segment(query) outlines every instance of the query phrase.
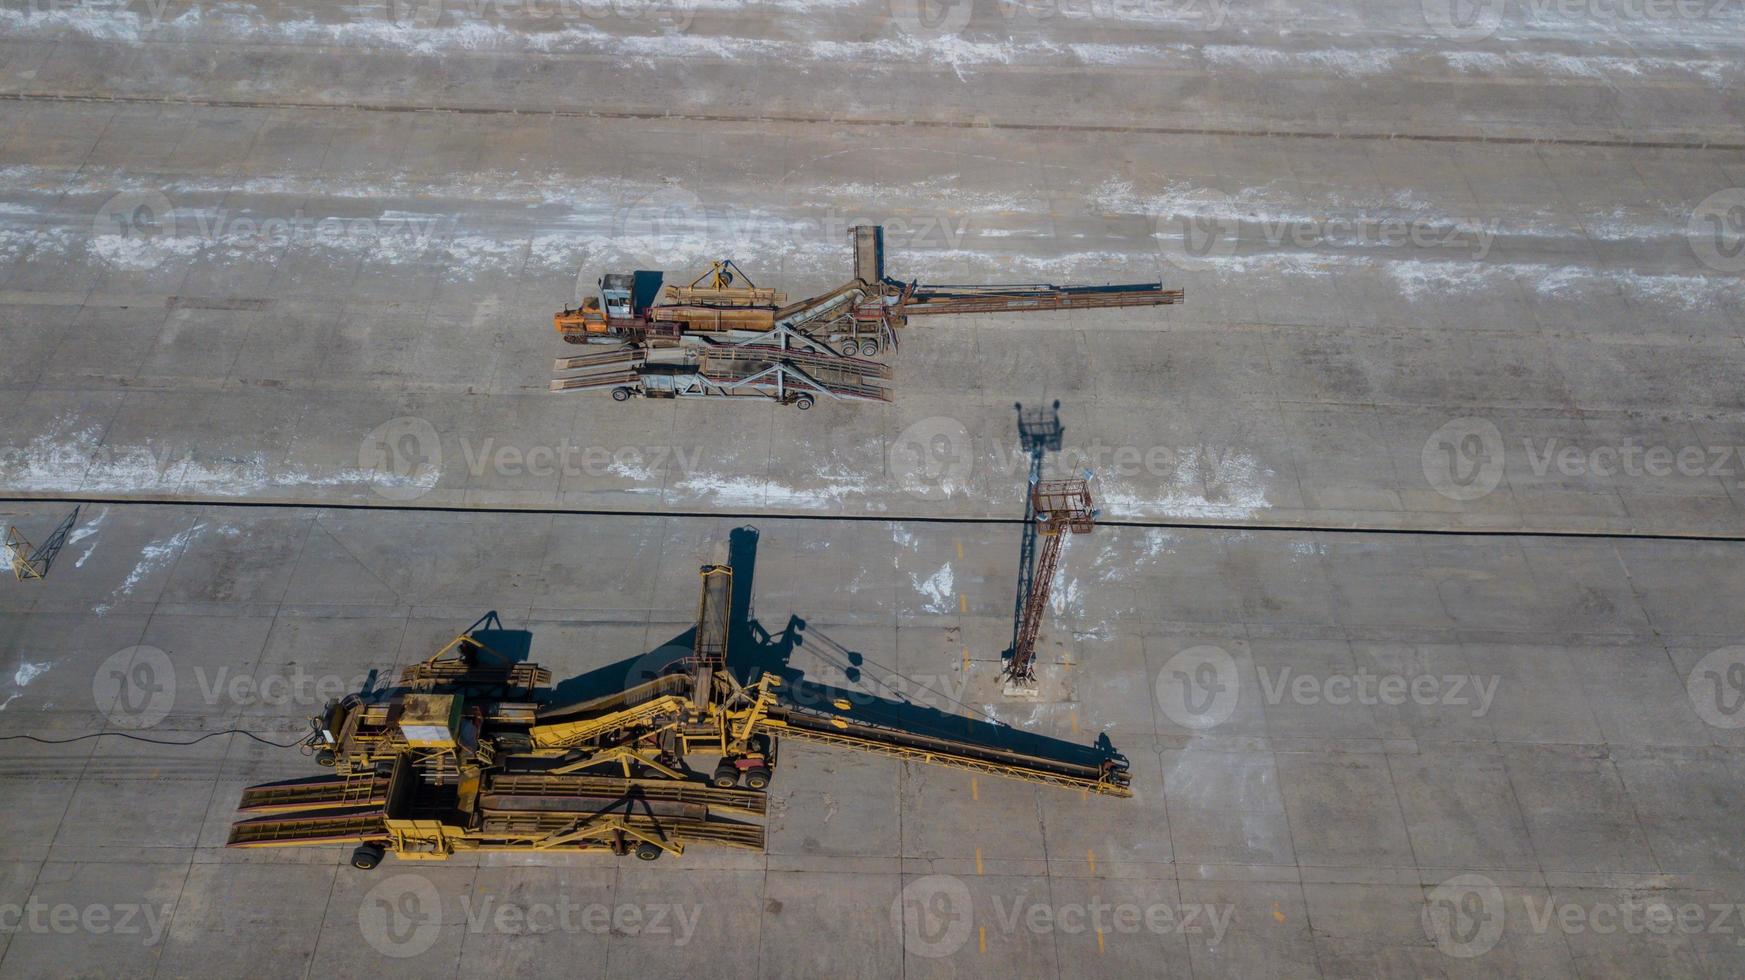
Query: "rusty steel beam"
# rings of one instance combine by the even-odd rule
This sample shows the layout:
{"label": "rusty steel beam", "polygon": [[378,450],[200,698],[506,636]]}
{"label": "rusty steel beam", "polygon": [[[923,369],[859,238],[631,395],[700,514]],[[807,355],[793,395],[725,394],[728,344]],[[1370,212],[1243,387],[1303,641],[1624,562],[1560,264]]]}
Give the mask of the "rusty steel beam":
{"label": "rusty steel beam", "polygon": [[1086,480],[1035,482],[1031,486],[1030,501],[1038,534],[1041,538],[1041,547],[1028,595],[1024,599],[1017,640],[1006,669],[1007,676],[1014,682],[1027,683],[1034,680],[1034,646],[1049,604],[1053,580],[1058,568],[1067,532],[1078,533],[1088,532],[1094,525],[1094,505]]}

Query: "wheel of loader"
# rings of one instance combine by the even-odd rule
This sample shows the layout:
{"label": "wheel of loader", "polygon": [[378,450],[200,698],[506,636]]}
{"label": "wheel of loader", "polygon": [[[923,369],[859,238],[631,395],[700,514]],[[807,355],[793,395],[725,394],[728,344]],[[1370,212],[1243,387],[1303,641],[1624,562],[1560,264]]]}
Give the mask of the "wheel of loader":
{"label": "wheel of loader", "polygon": [[367,843],[358,846],[351,855],[350,862],[353,867],[363,870],[370,870],[376,868],[385,854],[385,849],[380,845]]}
{"label": "wheel of loader", "polygon": [[859,349],[859,345],[857,341],[851,338],[843,343],[842,348],[843,355],[849,357],[855,357]]}
{"label": "wheel of loader", "polygon": [[795,401],[795,405],[799,410],[804,411],[809,410],[813,405],[813,398],[809,395],[799,395]]}
{"label": "wheel of loader", "polygon": [[611,393],[613,400],[621,402],[626,401],[631,397],[632,391],[627,387],[621,386],[613,389]]}
{"label": "wheel of loader", "polygon": [[724,762],[714,770],[711,780],[712,785],[718,788],[734,788],[739,782],[739,770],[734,766]]}
{"label": "wheel of loader", "polygon": [[765,789],[769,784],[771,777],[770,770],[760,767],[754,767],[745,771],[744,775],[745,783],[749,788],[759,790]]}
{"label": "wheel of loader", "polygon": [[637,858],[644,861],[653,861],[659,858],[663,852],[661,848],[651,842],[643,841],[636,846],[634,853]]}
{"label": "wheel of loader", "polygon": [[315,755],[315,760],[317,764],[325,767],[331,767],[335,766],[337,761],[335,753],[331,750],[327,749],[321,749]]}
{"label": "wheel of loader", "polygon": [[879,343],[875,340],[869,340],[862,343],[859,349],[862,356],[870,358],[875,357],[879,354]]}

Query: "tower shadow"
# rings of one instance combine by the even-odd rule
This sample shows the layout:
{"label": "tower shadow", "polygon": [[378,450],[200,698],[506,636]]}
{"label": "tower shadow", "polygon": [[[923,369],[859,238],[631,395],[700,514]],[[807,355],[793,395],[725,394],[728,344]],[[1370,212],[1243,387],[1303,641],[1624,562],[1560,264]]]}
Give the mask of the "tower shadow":
{"label": "tower shadow", "polygon": [[77,524],[81,507],[76,505],[72,512],[58,524],[48,537],[27,556],[28,563],[36,567],[38,576],[45,578],[67,542],[71,532]]}

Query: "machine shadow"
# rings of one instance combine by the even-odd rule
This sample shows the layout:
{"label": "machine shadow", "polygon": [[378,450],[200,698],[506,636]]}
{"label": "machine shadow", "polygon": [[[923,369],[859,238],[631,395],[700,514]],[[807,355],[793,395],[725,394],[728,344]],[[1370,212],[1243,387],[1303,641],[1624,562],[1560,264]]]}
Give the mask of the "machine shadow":
{"label": "machine shadow", "polygon": [[[750,685],[766,672],[782,681],[777,691],[781,703],[826,715],[838,715],[858,722],[1092,766],[1111,761],[1126,763],[1104,732],[1090,745],[1071,742],[952,712],[914,700],[903,688],[908,687],[920,696],[952,702],[959,709],[980,714],[980,709],[956,700],[948,691],[921,687],[812,627],[800,616],[790,616],[779,632],[771,633],[755,615],[754,603],[759,531],[747,525],[730,532],[728,564],[734,574],[729,626],[728,665],[740,683]],[[691,654],[697,630],[693,626],[648,651],[557,682],[552,689],[552,704],[573,704],[616,693],[666,674],[681,671]],[[532,633],[502,629],[493,611],[474,625],[495,626],[473,635],[496,652],[518,661],[527,659]],[[814,681],[792,662],[800,648],[836,668],[853,687]],[[890,697],[871,693],[869,686],[881,687]],[[872,677],[868,666],[885,670],[882,676]]]}
{"label": "machine shadow", "polygon": [[[753,608],[758,530],[749,526],[732,531],[729,553],[734,580],[729,661],[741,683],[749,683],[765,672],[776,675],[783,683],[778,692],[783,703],[823,714],[836,714],[859,722],[1093,766],[1109,761],[1127,763],[1103,732],[1092,745],[1071,742],[944,710],[915,700],[887,679],[895,678],[905,687],[914,683],[841,643],[796,616],[790,616],[780,633],[772,634],[756,619]],[[844,678],[860,687],[846,687],[814,681],[792,662],[795,651],[803,647],[813,656],[841,671]],[[916,690],[917,695],[951,702],[959,709],[982,714],[979,708],[957,700],[947,692],[936,688]],[[882,688],[894,698],[871,694],[863,680]],[[883,677],[870,677],[869,665],[886,671]]]}

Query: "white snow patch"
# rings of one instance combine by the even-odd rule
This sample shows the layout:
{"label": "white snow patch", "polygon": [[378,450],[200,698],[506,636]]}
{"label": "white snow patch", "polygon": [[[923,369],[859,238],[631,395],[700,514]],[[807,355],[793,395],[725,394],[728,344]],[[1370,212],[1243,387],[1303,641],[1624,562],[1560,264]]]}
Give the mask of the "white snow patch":
{"label": "white snow patch", "polygon": [[[148,576],[170,563],[195,539],[206,529],[207,524],[199,523],[164,540],[150,542],[141,549],[141,558],[120,586],[110,594],[110,601],[130,594]],[[112,607],[113,601],[98,605],[94,611],[101,616]]]}
{"label": "white snow patch", "polygon": [[1184,447],[1179,453],[1179,462],[1166,485],[1156,488],[1136,487],[1112,478],[1100,479],[1097,498],[1106,513],[1113,517],[1143,518],[1158,517],[1237,520],[1250,518],[1268,506],[1266,488],[1273,471],[1262,466],[1252,454],[1239,451]]}
{"label": "white snow patch", "polygon": [[925,581],[917,575],[911,574],[912,583],[917,592],[927,599],[925,610],[929,612],[944,613],[952,611],[952,603],[954,580],[951,564],[947,563]]}
{"label": "white snow patch", "polygon": [[428,467],[404,478],[390,473],[349,467],[317,474],[294,467],[269,467],[264,453],[228,458],[196,459],[190,451],[179,457],[144,446],[104,446],[100,424],[64,414],[23,447],[15,447],[9,456],[16,461],[7,475],[8,486],[18,491],[71,493],[182,492],[238,497],[268,495],[274,490],[314,487],[362,488],[391,485],[433,490],[442,474]]}
{"label": "white snow patch", "polygon": [[109,513],[109,507],[104,507],[98,515],[70,532],[66,540],[66,544],[75,544],[97,533],[101,528]]}
{"label": "white snow patch", "polygon": [[645,463],[632,463],[616,459],[607,467],[607,472],[626,480],[641,483],[655,482],[658,478],[658,474]]}

